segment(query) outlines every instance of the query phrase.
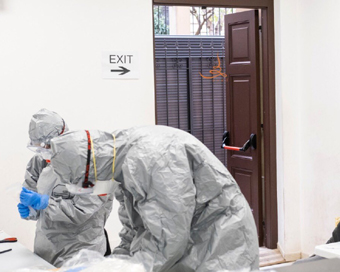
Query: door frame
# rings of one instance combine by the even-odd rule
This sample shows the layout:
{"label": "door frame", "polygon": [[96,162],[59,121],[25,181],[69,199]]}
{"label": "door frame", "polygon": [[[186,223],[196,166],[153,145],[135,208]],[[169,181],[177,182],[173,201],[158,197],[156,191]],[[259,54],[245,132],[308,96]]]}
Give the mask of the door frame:
{"label": "door frame", "polygon": [[[235,8],[244,8],[261,9],[262,39],[262,61],[263,65],[262,70],[263,94],[263,109],[264,155],[264,165],[265,185],[264,189],[265,209],[265,214],[264,245],[268,248],[272,249],[277,248],[278,236],[277,201],[277,178],[276,155],[276,116],[275,93],[275,48],[274,25],[274,0],[152,0],[152,5],[187,6],[201,6]],[[156,78],[154,74],[154,80]],[[155,50],[155,42],[154,47]],[[155,63],[155,55],[154,60]]]}

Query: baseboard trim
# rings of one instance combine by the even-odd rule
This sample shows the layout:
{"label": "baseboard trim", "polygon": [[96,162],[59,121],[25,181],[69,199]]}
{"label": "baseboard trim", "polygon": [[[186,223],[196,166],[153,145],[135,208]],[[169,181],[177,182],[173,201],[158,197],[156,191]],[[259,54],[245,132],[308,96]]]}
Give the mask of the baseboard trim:
{"label": "baseboard trim", "polygon": [[301,254],[301,259],[309,258],[311,255],[310,254],[302,253]]}
{"label": "baseboard trim", "polygon": [[277,247],[281,254],[285,260],[287,262],[291,262],[295,261],[299,259],[301,259],[302,255],[301,257],[301,252],[285,253],[283,249],[282,248],[279,243],[277,243]]}

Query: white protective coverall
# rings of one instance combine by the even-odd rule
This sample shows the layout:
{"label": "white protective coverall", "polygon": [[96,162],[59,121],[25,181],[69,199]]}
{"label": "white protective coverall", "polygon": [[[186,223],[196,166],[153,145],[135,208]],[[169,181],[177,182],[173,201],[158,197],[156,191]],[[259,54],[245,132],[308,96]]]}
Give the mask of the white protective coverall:
{"label": "white protective coverall", "polygon": [[[152,256],[154,263],[153,271],[214,272],[221,270],[234,270],[245,268],[257,269],[259,264],[258,255],[258,238],[253,216],[248,204],[239,187],[224,165],[197,139],[184,131],[164,126],[148,126],[114,131],[115,138],[109,133],[97,131],[89,131],[94,145],[98,180],[111,180],[114,146],[116,151],[114,179],[117,184],[115,195],[120,204],[119,216],[124,227],[120,234],[122,243],[114,250],[113,254],[127,254],[131,256],[143,254]],[[85,131],[68,132],[52,140],[51,145],[53,153],[51,163],[60,179],[80,186],[84,179],[86,160],[88,152],[88,139]],[[89,180],[94,180],[93,160],[91,156]],[[49,216],[45,227],[53,227],[53,217]],[[62,229],[72,226],[72,217]],[[65,219],[72,213],[68,213],[59,215]],[[50,235],[55,232],[54,227],[52,232],[45,230]],[[68,211],[67,205],[62,210]]]}
{"label": "white protective coverall", "polygon": [[[60,179],[55,173],[50,165],[44,160],[40,154],[35,154],[27,165],[25,176],[25,180],[23,186],[28,189],[43,194],[50,195],[48,207],[43,210],[37,211],[30,207],[29,220],[37,220],[36,236],[34,246],[34,252],[55,266],[59,267],[81,249],[85,248],[95,250],[102,254],[110,252],[109,245],[105,236],[104,229],[105,222],[111,211],[112,206],[113,196],[84,196],[71,194],[67,191],[65,186],[69,181]],[[32,116],[29,128],[30,143],[32,146],[41,144],[50,145],[51,139],[59,136],[69,129],[61,117],[57,114],[46,109],[42,109]]]}

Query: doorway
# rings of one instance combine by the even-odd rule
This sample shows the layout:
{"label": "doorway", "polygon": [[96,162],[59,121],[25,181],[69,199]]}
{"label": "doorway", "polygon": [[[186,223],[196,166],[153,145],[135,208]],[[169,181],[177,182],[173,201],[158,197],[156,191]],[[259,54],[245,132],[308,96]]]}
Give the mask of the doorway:
{"label": "doorway", "polygon": [[[186,7],[197,7],[191,13],[196,19],[189,24],[193,32],[212,33],[215,35],[191,39],[187,37],[179,36],[175,37],[155,36],[155,82],[156,90],[155,94],[157,123],[177,127],[192,133],[210,148],[225,165],[231,164],[233,155],[220,148],[223,132],[227,128],[226,124],[228,99],[226,90],[230,89],[230,79],[222,81],[205,81],[197,74],[209,75],[209,71],[220,63],[222,72],[230,62],[226,61],[224,53],[225,47],[224,38],[216,37],[216,32],[222,32],[220,16],[215,24],[201,25],[197,15],[201,12],[206,14],[205,18],[201,15],[201,22],[208,19],[212,12],[216,17],[216,11],[206,12],[209,6],[211,10],[219,8],[219,15],[231,14],[234,9],[248,9],[259,10],[260,14],[259,20],[261,24],[261,54],[261,71],[260,80],[263,92],[259,100],[260,114],[258,126],[260,130],[257,135],[263,134],[263,152],[261,152],[261,140],[258,144],[263,161],[262,172],[257,181],[260,186],[256,194],[261,204],[255,216],[257,223],[260,244],[270,248],[277,248],[277,215],[276,184],[275,99],[274,62],[273,2],[263,0],[253,1],[251,6],[247,0],[217,0],[211,1],[187,0],[181,1],[153,0],[154,7],[162,7],[165,11],[158,9],[154,16],[165,17],[164,24],[154,24],[164,34],[174,31],[166,25],[174,16],[169,7],[177,6]],[[247,176],[249,172],[239,171],[233,176],[238,175],[236,182],[247,184]],[[231,137],[232,144],[237,144],[244,139],[237,139],[235,143]],[[244,82],[245,78],[237,83]],[[264,177],[263,183],[260,176]],[[228,58],[230,52],[226,52]]]}

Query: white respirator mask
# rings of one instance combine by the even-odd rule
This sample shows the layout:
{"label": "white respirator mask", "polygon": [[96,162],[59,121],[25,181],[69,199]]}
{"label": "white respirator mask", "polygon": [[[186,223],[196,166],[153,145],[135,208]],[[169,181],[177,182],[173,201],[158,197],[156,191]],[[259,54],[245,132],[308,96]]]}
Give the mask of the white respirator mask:
{"label": "white respirator mask", "polygon": [[43,150],[39,153],[42,157],[42,158],[48,162],[50,162],[52,155],[52,151],[49,149],[45,149]]}

